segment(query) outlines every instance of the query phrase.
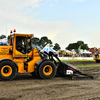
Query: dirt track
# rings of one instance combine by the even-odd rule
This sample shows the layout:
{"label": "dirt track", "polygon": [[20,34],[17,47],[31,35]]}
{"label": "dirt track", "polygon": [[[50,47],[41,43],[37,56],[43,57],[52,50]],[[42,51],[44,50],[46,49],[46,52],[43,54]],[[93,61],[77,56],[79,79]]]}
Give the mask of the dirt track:
{"label": "dirt track", "polygon": [[[76,100],[100,100],[100,67],[89,67],[90,68],[81,68],[81,70],[87,74],[93,75],[96,79],[84,80],[70,80],[66,78],[58,77],[52,78],[54,79],[46,80],[38,79],[37,77],[33,77],[29,75],[31,74],[19,75],[12,81],[11,81],[3,82],[5,81],[0,81],[0,100]],[[90,64],[90,65],[91,66],[91,64],[96,64],[95,62],[80,62],[82,63],[75,62],[77,63],[72,63],[73,65],[77,65],[81,64],[85,65],[86,64]]]}

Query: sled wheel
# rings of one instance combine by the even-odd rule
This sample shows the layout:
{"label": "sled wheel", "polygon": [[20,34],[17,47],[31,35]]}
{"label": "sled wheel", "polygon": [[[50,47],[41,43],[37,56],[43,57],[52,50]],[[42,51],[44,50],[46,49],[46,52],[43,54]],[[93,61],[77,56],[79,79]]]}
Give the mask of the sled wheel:
{"label": "sled wheel", "polygon": [[17,69],[15,65],[13,65],[15,64],[9,61],[4,61],[0,63],[0,79],[4,81],[12,80],[16,75],[17,71]]}
{"label": "sled wheel", "polygon": [[46,61],[42,63],[39,67],[39,76],[44,79],[49,79],[53,78],[56,74],[56,67],[53,62],[49,61]]}

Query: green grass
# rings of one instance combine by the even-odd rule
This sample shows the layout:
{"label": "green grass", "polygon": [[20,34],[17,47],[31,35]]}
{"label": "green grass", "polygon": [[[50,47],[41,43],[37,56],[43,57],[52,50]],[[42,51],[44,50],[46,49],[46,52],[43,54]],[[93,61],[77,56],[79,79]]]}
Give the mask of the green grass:
{"label": "green grass", "polygon": [[97,65],[75,65],[75,67],[95,67],[100,66],[100,64],[95,64]]}
{"label": "green grass", "polygon": [[95,60],[60,60],[63,62],[85,62],[88,61],[86,62],[91,61],[95,62]]}
{"label": "green grass", "polygon": [[[95,62],[95,60],[60,60],[63,62],[70,62],[68,63],[73,62],[89,62],[90,61]],[[98,63],[91,65],[75,65],[75,67],[95,67],[100,66],[100,64],[96,64]]]}

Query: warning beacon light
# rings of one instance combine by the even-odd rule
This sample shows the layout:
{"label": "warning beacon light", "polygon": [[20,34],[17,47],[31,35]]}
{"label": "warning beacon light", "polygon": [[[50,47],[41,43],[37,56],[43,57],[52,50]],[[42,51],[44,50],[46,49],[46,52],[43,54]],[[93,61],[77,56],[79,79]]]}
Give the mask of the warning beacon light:
{"label": "warning beacon light", "polygon": [[14,29],[14,32],[16,32],[16,29]]}
{"label": "warning beacon light", "polygon": [[12,30],[9,32],[12,33]]}

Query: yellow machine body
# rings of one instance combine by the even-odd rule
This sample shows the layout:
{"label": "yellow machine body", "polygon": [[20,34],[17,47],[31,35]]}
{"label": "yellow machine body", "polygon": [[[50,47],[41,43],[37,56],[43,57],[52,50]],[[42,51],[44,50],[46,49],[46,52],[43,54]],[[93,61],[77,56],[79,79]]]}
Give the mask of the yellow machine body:
{"label": "yellow machine body", "polygon": [[[33,36],[33,34],[27,34],[15,33],[15,30],[13,34],[11,32],[9,42],[9,46],[0,46],[0,80],[6,81],[14,79],[17,73],[22,73],[27,72],[31,74],[32,76],[37,75],[41,78],[44,79],[49,79],[53,78],[56,74],[63,76],[63,75],[67,75],[71,74],[71,76],[73,76],[72,74],[75,74],[75,79],[77,75],[78,74],[83,75],[87,77],[87,76],[92,78],[94,78],[90,76],[82,73],[79,69],[70,64],[61,62],[61,61],[57,56],[57,55],[52,52],[46,53],[48,52],[42,52],[35,47],[33,49],[32,46],[34,43],[34,41],[32,45],[31,36],[32,38]],[[54,59],[55,57],[58,61],[58,62]]]}
{"label": "yellow machine body", "polygon": [[100,53],[99,53],[95,54],[95,55],[93,59],[98,63],[100,63]]}
{"label": "yellow machine body", "polygon": [[[34,37],[33,36],[33,34],[24,34],[18,33],[14,33],[10,35],[9,46],[0,46],[0,60],[1,62],[5,60],[9,60],[16,64],[18,72],[18,73],[22,73],[26,72],[30,73],[34,72],[35,68],[36,67],[34,67],[37,62],[41,59],[39,55],[38,50],[35,48],[33,49],[29,52],[24,53],[20,52],[21,51],[16,48],[17,47],[16,45],[18,41],[19,43],[19,39],[17,42],[17,39],[21,37],[24,39],[24,44],[26,47],[27,39],[28,38]],[[32,59],[30,61],[26,62],[24,62],[28,59]]]}

